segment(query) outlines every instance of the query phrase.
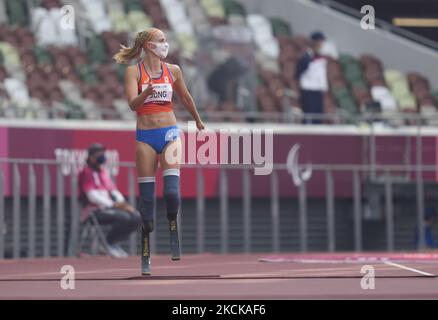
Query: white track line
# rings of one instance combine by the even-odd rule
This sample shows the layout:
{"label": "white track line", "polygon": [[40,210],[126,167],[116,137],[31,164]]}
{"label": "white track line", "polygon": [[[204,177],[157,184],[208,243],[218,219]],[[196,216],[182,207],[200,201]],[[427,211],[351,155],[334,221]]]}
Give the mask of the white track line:
{"label": "white track line", "polygon": [[413,272],[427,276],[434,277],[436,276],[433,274],[428,273],[417,269],[412,268],[396,263],[389,261],[384,261],[385,264],[396,267]]}

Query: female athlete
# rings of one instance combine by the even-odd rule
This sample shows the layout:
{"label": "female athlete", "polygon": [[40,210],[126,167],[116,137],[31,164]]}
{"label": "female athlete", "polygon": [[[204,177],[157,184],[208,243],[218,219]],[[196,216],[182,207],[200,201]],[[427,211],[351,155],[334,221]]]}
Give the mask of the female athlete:
{"label": "female athlete", "polygon": [[154,230],[155,190],[155,178],[158,161],[156,155],[160,155],[159,159],[163,175],[164,186],[163,191],[169,224],[172,260],[180,260],[180,247],[178,237],[177,215],[180,207],[180,168],[181,142],[172,103],[173,91],[179,96],[182,103],[195,120],[198,130],[204,129],[204,125],[198,113],[194,102],[187,88],[180,69],[178,65],[163,62],[168,53],[169,45],[163,32],[156,28],[150,28],[137,34],[133,47],[128,47],[121,45],[120,51],[114,55],[114,60],[118,63],[128,63],[133,60],[138,60],[143,50],[144,56],[139,63],[127,67],[125,77],[125,90],[130,108],[137,113],[136,146],[136,166],[140,195],[139,208],[142,218],[142,275],[151,275],[151,267],[149,235]]}

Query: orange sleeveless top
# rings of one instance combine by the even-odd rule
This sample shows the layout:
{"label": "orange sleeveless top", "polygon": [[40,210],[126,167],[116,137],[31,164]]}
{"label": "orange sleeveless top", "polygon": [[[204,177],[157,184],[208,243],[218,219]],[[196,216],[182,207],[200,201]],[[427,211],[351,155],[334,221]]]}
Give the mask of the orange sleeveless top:
{"label": "orange sleeveless top", "polygon": [[173,80],[172,75],[166,63],[161,62],[161,76],[157,78],[150,77],[146,70],[143,62],[139,62],[138,65],[140,75],[140,79],[138,83],[138,94],[145,90],[150,78],[155,91],[153,95],[148,96],[141,107],[136,110],[137,116],[165,112],[169,112],[173,111],[172,97],[173,91]]}

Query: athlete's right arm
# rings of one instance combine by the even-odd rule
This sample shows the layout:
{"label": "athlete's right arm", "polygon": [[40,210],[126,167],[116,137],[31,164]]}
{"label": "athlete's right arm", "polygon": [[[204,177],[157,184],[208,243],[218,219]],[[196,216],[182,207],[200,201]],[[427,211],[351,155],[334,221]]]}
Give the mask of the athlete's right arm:
{"label": "athlete's right arm", "polygon": [[153,86],[150,83],[146,90],[138,94],[138,77],[139,77],[136,65],[132,66],[128,66],[125,73],[125,90],[129,106],[133,111],[142,106],[147,97],[154,92]]}

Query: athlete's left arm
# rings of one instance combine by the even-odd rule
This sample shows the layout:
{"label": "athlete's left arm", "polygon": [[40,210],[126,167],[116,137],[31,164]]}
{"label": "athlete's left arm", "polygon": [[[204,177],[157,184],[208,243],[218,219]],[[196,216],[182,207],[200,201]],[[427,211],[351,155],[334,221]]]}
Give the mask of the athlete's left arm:
{"label": "athlete's left arm", "polygon": [[180,67],[176,65],[169,64],[169,68],[172,73],[174,84],[173,88],[181,100],[181,101],[184,106],[192,116],[196,123],[198,129],[200,130],[204,129],[204,125],[200,117],[193,99],[186,86]]}

